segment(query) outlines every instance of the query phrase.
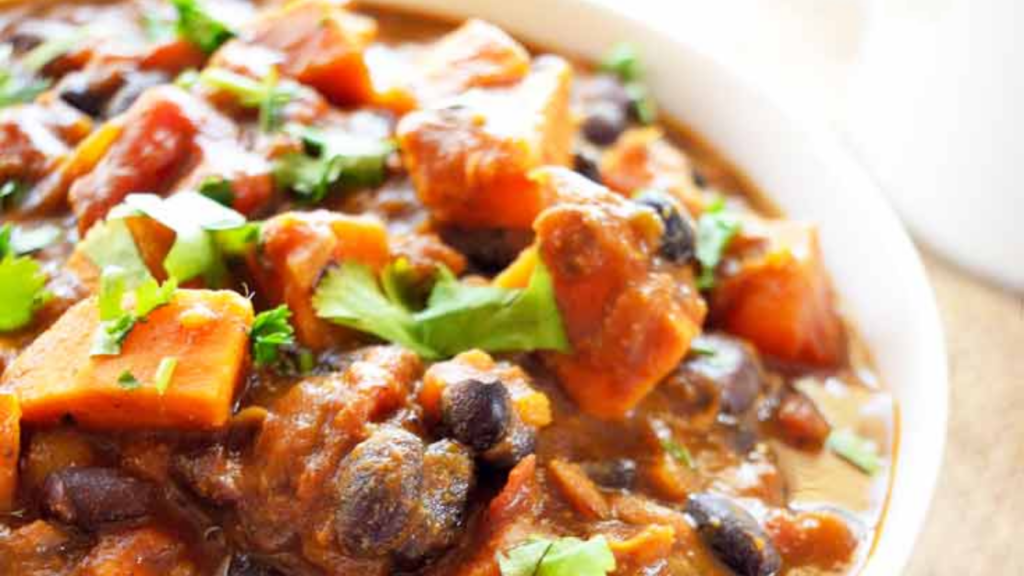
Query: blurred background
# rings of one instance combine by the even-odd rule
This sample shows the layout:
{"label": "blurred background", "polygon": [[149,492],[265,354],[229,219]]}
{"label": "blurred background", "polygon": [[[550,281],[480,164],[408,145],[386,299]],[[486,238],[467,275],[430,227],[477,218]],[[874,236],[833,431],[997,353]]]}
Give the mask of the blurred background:
{"label": "blurred background", "polygon": [[709,54],[729,64],[809,121],[828,123],[876,179],[909,226],[923,255],[940,305],[949,355],[952,393],[949,436],[943,472],[928,523],[907,573],[911,576],[1024,575],[1024,552],[1018,546],[1024,507],[1024,355],[1024,123],[1024,38],[1017,35],[1024,24],[1024,4],[1017,0],[633,0],[597,0],[612,3],[706,49]]}

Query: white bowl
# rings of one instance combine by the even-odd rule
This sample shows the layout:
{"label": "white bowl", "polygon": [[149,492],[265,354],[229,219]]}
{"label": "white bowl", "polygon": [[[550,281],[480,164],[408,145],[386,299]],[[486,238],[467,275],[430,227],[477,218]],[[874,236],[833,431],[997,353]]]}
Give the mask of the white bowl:
{"label": "white bowl", "polygon": [[948,385],[944,341],[933,293],[916,250],[873,182],[827,132],[811,124],[804,115],[788,113],[709,54],[703,53],[682,38],[673,38],[613,8],[585,0],[373,0],[367,3],[453,18],[480,17],[496,23],[525,41],[596,60],[615,41],[628,41],[637,46],[645,58],[651,86],[663,111],[687,123],[750,176],[790,216],[819,223],[826,261],[845,309],[871,348],[881,380],[894,393],[900,409],[899,448],[888,512],[864,575],[893,576],[902,572],[927,513],[940,467],[946,432]]}

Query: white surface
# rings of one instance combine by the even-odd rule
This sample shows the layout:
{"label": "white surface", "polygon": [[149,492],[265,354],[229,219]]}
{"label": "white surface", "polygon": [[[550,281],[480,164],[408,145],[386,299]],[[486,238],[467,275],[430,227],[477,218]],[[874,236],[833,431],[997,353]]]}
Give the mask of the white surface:
{"label": "white surface", "polygon": [[404,6],[450,15],[474,15],[494,21],[522,38],[596,58],[616,40],[630,40],[646,55],[652,87],[664,110],[690,124],[746,171],[788,214],[820,223],[826,260],[844,304],[874,353],[881,378],[893,392],[901,406],[900,450],[888,516],[881,538],[864,574],[875,576],[895,576],[902,571],[927,512],[940,466],[945,439],[948,387],[944,342],[934,299],[919,258],[898,221],[868,177],[821,127],[809,126],[804,115],[787,114],[730,69],[687,42],[687,35],[661,33],[648,25],[581,0],[373,0],[375,4]]}

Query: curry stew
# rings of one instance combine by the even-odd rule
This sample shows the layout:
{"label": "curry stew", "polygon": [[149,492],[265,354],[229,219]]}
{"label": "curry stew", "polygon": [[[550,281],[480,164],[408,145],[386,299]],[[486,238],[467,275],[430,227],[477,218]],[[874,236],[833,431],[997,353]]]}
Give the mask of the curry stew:
{"label": "curry stew", "polygon": [[835,575],[856,573],[869,554],[884,511],[893,454],[895,409],[837,308],[813,224],[783,219],[759,202],[740,174],[696,137],[666,124],[645,84],[642,56],[628,45],[610,45],[606,59],[590,64],[527,48],[497,25],[478,20],[449,24],[322,0],[251,4],[237,0],[135,0],[100,3],[15,3],[0,9],[0,547],[0,573],[16,575],[326,576],[404,574],[480,576],[726,575]]}

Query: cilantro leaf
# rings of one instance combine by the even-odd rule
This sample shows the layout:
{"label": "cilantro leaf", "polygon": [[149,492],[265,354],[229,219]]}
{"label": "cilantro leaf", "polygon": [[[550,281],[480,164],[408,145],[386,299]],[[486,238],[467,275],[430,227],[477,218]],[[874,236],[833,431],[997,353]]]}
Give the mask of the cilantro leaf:
{"label": "cilantro leaf", "polygon": [[232,184],[229,180],[220,177],[212,176],[203,180],[198,189],[198,193],[226,207],[231,207],[235,200],[235,195]]}
{"label": "cilantro leaf", "polygon": [[624,82],[631,82],[638,81],[643,78],[644,72],[638,51],[633,45],[626,43],[618,43],[611,48],[600,62],[599,69],[604,72],[617,76]]}
{"label": "cilantro leaf", "polygon": [[340,325],[375,335],[385,340],[400,344],[428,359],[438,358],[439,354],[419,341],[415,320],[412,314],[401,305],[389,300],[379,287],[375,275],[369,267],[353,261],[347,261],[328,271],[314,293],[313,304],[318,316]]}
{"label": "cilantro leaf", "polygon": [[293,314],[285,304],[276,308],[261,312],[256,316],[250,334],[252,352],[255,364],[259,367],[269,366],[277,362],[280,358],[280,348],[295,345],[294,329],[288,320]]}
{"label": "cilantro leaf", "polygon": [[190,42],[209,55],[223,44],[235,36],[235,32],[225,23],[211,15],[208,9],[197,0],[171,0],[177,12],[177,22],[176,27],[178,35]]}
{"label": "cilantro leaf", "polygon": [[725,204],[723,198],[719,198],[710,205],[700,217],[697,224],[697,236],[696,257],[701,266],[701,272],[697,282],[698,286],[701,290],[707,290],[713,288],[715,283],[715,271],[733,238],[740,232],[741,222],[737,216],[725,210]]}
{"label": "cilantro leaf", "polygon": [[877,444],[872,441],[858,435],[850,429],[837,429],[830,434],[826,441],[826,446],[833,452],[869,475],[874,475],[882,469],[883,463],[879,455]]}
{"label": "cilantro leaf", "polygon": [[35,313],[48,299],[50,295],[45,289],[47,277],[36,260],[29,257],[17,256],[11,244],[11,227],[7,225],[0,228],[0,332],[13,331],[24,327],[30,323]]}
{"label": "cilantro leaf", "polygon": [[287,154],[277,160],[274,167],[275,180],[279,186],[289,189],[302,200],[309,203],[317,203],[323,200],[332,189],[339,188],[347,189],[378,186],[385,180],[387,157],[396,149],[391,141],[360,138],[337,131],[320,131],[309,127],[288,125],[286,131],[302,140],[306,148],[305,152]]}
{"label": "cilantro leaf", "polygon": [[170,384],[178,362],[177,358],[173,357],[163,357],[158,366],[154,378],[154,387],[161,396],[165,394]]}
{"label": "cilantro leaf", "polygon": [[122,388],[129,391],[138,389],[142,386],[141,382],[128,370],[124,370],[119,376],[116,383]]}
{"label": "cilantro leaf", "polygon": [[552,539],[535,538],[510,550],[505,554],[498,553],[498,560],[501,576],[605,576],[616,569],[616,560],[605,537],[599,534],[585,541],[571,537]]}
{"label": "cilantro leaf", "polygon": [[208,87],[225,92],[234,96],[239,105],[249,108],[256,108],[259,112],[259,124],[261,131],[268,133],[273,132],[280,127],[283,107],[300,93],[301,86],[291,81],[280,82],[278,71],[274,67],[261,81],[221,68],[208,68],[198,75],[198,81]]}
{"label": "cilantro leaf", "polygon": [[130,277],[124,270],[116,267],[107,267],[102,271],[98,301],[101,322],[94,336],[90,355],[97,356],[118,355],[126,338],[137,323],[145,320],[152,311],[169,303],[178,284],[173,278],[159,286],[153,278],[145,279],[134,292],[135,306],[134,310],[125,309],[123,301],[126,291],[127,282]]}
{"label": "cilantro leaf", "polygon": [[101,270],[111,267],[116,267],[123,271],[127,288],[134,288],[152,276],[140,254],[131,233],[123,219],[110,218],[92,227],[79,246],[88,259]]}
{"label": "cilantro leaf", "polygon": [[550,273],[544,264],[539,264],[535,269],[525,290],[512,290],[490,286],[472,286],[461,283],[447,270],[442,269],[441,277],[433,289],[426,309],[417,315],[423,341],[443,356],[450,356],[471,348],[478,348],[492,352],[522,350],[545,349],[567,352],[570,348],[556,303]]}
{"label": "cilantro leaf", "polygon": [[164,199],[152,194],[129,194],[123,203],[110,212],[108,220],[139,214],[146,215],[175,232],[175,240],[163,263],[164,267],[169,275],[183,282],[202,275],[209,285],[215,286],[220,284],[226,272],[222,251],[214,232],[240,229],[247,225],[244,216],[198,193],[182,192]]}
{"label": "cilantro leaf", "polygon": [[397,296],[394,288],[382,291],[374,274],[367,266],[353,262],[345,262],[327,273],[314,295],[313,303],[318,315],[335,323],[368,333],[405,346],[428,359],[447,357],[474,348],[493,352],[544,349],[566,351],[570,349],[556,301],[549,272],[542,262],[536,267],[527,288],[514,290],[491,286],[473,286],[460,282],[447,269],[441,268],[424,310],[411,312],[404,301]]}

